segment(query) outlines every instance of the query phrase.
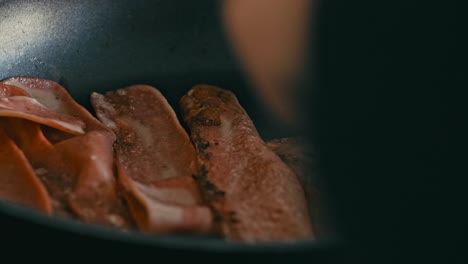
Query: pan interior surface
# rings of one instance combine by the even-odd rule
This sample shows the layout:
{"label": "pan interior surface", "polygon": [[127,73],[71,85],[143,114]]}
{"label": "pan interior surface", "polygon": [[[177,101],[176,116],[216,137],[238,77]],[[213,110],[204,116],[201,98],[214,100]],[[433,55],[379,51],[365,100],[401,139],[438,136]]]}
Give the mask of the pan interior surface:
{"label": "pan interior surface", "polygon": [[20,1],[0,1],[0,31],[3,35],[0,39],[0,79],[21,75],[45,78],[61,83],[79,103],[90,109],[89,95],[92,91],[103,92],[120,88],[133,84],[148,84],[156,87],[162,92],[174,109],[178,112],[178,99],[195,84],[206,83],[220,86],[233,91],[254,121],[261,135],[266,138],[271,138],[288,135],[288,130],[273,117],[255,94],[243,75],[224,34],[217,1],[181,1],[176,5],[169,1],[54,1],[35,2],[18,0]]}

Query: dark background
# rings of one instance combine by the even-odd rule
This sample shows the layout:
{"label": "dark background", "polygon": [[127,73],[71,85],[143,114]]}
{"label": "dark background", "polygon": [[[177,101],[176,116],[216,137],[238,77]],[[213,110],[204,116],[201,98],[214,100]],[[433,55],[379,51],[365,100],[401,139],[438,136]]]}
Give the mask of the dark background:
{"label": "dark background", "polygon": [[[316,91],[312,92],[314,124],[311,128],[316,134],[315,140],[321,155],[322,177],[328,184],[338,221],[339,231],[352,241],[351,251],[358,255],[375,257],[376,262],[459,263],[466,259],[466,252],[462,245],[466,238],[466,221],[462,220],[465,197],[466,175],[456,170],[455,162],[448,166],[442,160],[448,153],[449,134],[449,118],[457,123],[464,122],[459,107],[453,114],[448,115],[449,106],[456,106],[456,90],[466,86],[466,64],[462,58],[460,6],[451,1],[321,1],[317,34]],[[455,144],[461,144],[457,137]]]}

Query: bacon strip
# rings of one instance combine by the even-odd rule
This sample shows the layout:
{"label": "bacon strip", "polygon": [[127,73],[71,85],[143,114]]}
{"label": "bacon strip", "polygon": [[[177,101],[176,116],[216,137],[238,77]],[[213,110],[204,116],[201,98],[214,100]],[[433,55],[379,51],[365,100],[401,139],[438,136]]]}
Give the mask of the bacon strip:
{"label": "bacon strip", "polygon": [[84,134],[84,123],[80,120],[71,116],[58,113],[47,108],[33,98],[22,96],[14,96],[12,97],[0,98],[0,117],[8,117],[21,118],[52,127],[74,135],[79,135]]}
{"label": "bacon strip", "polygon": [[[180,188],[158,187],[157,183],[149,185],[142,184],[137,181],[132,179],[126,172],[122,165],[117,160],[117,171],[119,176],[119,180],[125,192],[125,197],[130,209],[132,215],[140,230],[152,233],[207,233],[211,232],[211,213],[208,207],[198,205],[199,201],[193,195],[189,190],[192,183],[184,183],[186,177],[177,177],[183,179]],[[194,181],[190,176],[189,180]]]}
{"label": "bacon strip", "polygon": [[[25,120],[9,119],[8,129],[33,166],[40,171],[40,176],[54,200],[54,208],[57,212],[65,214],[71,212],[83,221],[91,223],[127,226],[128,222],[119,206],[119,200],[116,193],[116,183],[113,173],[113,155],[112,146],[116,136],[98,121],[84,108],[74,101],[64,88],[52,81],[42,79],[25,77],[14,77],[3,81],[3,83],[21,88],[46,107],[51,110],[83,120],[85,127],[85,134],[60,140],[53,144],[45,137],[37,123],[32,123]],[[53,130],[48,132],[54,134]]]}
{"label": "bacon strip", "polygon": [[4,124],[5,130],[9,136],[13,139],[31,163],[38,176],[47,188],[51,196],[54,212],[54,214],[58,215],[71,217],[72,216],[67,203],[67,199],[72,190],[76,180],[74,175],[65,172],[72,169],[69,164],[64,163],[52,144],[44,136],[38,124],[26,120],[16,119],[4,119]]}
{"label": "bacon strip", "polygon": [[153,87],[144,85],[135,85],[113,92],[109,92],[104,95],[93,93],[91,98],[92,104],[96,111],[98,118],[118,136],[114,146],[116,155],[119,181],[125,191],[125,196],[133,216],[139,228],[144,231],[157,233],[166,232],[184,232],[205,233],[210,231],[211,225],[211,214],[208,208],[200,206],[201,201],[198,189],[192,176],[196,171],[196,154],[187,134],[178,121],[175,113],[161,93]]}
{"label": "bacon strip", "polygon": [[36,99],[30,97],[29,93],[22,89],[12,85],[8,85],[0,82],[0,117],[12,117],[25,119],[49,126],[73,135],[79,135],[84,133],[84,128],[85,124],[80,119],[51,110],[37,101]]}
{"label": "bacon strip", "polygon": [[29,94],[32,97],[51,110],[66,114],[82,119],[87,125],[93,126],[87,130],[101,129],[99,130],[106,130],[87,110],[76,102],[68,93],[64,88],[55,82],[49,80],[37,78],[18,76],[20,77],[13,77],[3,80],[2,83],[6,85],[14,86],[23,90]]}
{"label": "bacon strip", "polygon": [[304,190],[308,206],[310,216],[311,216],[315,233],[319,233],[318,225],[320,225],[320,216],[322,208],[320,208],[320,195],[315,183],[317,175],[317,167],[315,154],[310,146],[308,147],[305,140],[301,138],[281,138],[277,139],[274,139],[267,142],[267,146],[277,154],[285,164],[289,166],[294,172]]}
{"label": "bacon strip", "polygon": [[52,211],[52,205],[48,194],[44,186],[35,174],[33,169],[22,152],[8,136],[4,133],[1,122],[0,125],[0,198],[39,210],[49,215]]}
{"label": "bacon strip", "polygon": [[15,86],[8,85],[1,82],[0,83],[0,98],[15,96],[30,96],[27,92],[22,89]]}
{"label": "bacon strip", "polygon": [[258,134],[252,122],[245,111],[240,105],[233,93],[217,87],[206,85],[198,85],[191,89],[181,100],[181,107],[183,116],[191,131],[191,137],[198,151],[199,173],[197,178],[208,203],[212,206],[224,236],[229,239],[249,242],[270,241],[294,241],[298,239],[305,239],[314,237],[307,209],[304,193],[293,171],[287,167],[275,153],[268,148]]}

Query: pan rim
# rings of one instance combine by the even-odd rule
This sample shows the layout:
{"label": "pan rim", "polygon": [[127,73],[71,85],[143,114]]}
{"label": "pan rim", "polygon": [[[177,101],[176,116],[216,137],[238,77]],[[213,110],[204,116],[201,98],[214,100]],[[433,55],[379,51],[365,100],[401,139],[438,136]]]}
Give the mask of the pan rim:
{"label": "pan rim", "polygon": [[321,251],[325,249],[330,249],[330,245],[337,244],[335,239],[306,240],[287,243],[276,242],[252,244],[222,240],[218,238],[209,238],[193,236],[181,236],[168,234],[154,235],[145,234],[138,231],[122,231],[117,229],[84,223],[75,220],[49,216],[29,208],[11,203],[7,201],[0,201],[0,217],[4,215],[24,221],[35,225],[44,227],[72,235],[79,235],[84,236],[90,239],[98,239],[130,244],[171,249],[218,253],[295,253]]}

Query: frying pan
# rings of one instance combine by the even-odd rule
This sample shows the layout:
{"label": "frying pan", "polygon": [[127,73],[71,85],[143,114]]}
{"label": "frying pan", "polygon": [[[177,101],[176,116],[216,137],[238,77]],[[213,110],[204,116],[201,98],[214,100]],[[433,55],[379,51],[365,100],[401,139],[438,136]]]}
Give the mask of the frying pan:
{"label": "frying pan", "polygon": [[[439,88],[454,86],[452,80],[461,80],[461,71],[450,59],[458,56],[452,44],[456,38],[456,25],[452,7],[441,2],[418,4],[412,1],[400,2],[328,0],[316,5],[317,29],[314,39],[314,62],[309,65],[312,76],[301,85],[314,87],[302,98],[305,106],[311,106],[310,122],[306,120],[320,155],[320,165],[337,233],[346,240],[346,252],[358,252],[359,257],[373,252],[379,260],[393,260],[411,251],[420,263],[424,257],[433,258],[445,241],[437,232],[437,227],[452,228],[456,234],[459,227],[447,213],[433,213],[461,199],[443,200],[450,188],[445,193],[437,191],[437,187],[448,175],[441,178],[438,158],[443,145],[438,141],[445,133],[438,124]],[[195,83],[209,83],[233,90],[253,120],[264,139],[287,136],[293,132],[273,116],[254,93],[251,85],[241,69],[223,31],[219,9],[219,1],[164,1],[120,0],[82,1],[50,0],[46,1],[0,0],[0,79],[18,75],[36,76],[53,80],[63,85],[78,102],[89,108],[90,91],[104,92],[137,83],[150,84],[160,89],[172,105]],[[147,236],[136,233],[123,233],[60,219],[50,219],[30,210],[0,202],[0,232],[2,241],[12,248],[38,249],[42,252],[53,252],[57,249],[74,258],[91,259],[92,254],[102,253],[109,259],[124,256],[159,258],[166,255],[185,257],[202,256],[203,260],[246,261],[248,257],[259,256],[265,261],[287,262],[294,260],[316,261],[330,260],[344,252],[336,239],[299,242],[294,244],[262,244],[253,246],[221,241],[209,238],[170,236]],[[440,254],[444,260],[453,254]],[[61,256],[52,253],[49,258]],[[466,206],[461,204],[454,211]],[[2,250],[3,257],[9,250]]]}
{"label": "frying pan", "polygon": [[[103,92],[138,83],[153,85],[159,89],[178,113],[178,101],[194,84],[209,83],[232,90],[253,120],[262,137],[266,139],[290,136],[293,131],[276,119],[256,96],[240,68],[223,31],[218,2],[213,1],[92,1],[0,1],[0,79],[20,75],[40,77],[53,80],[63,85],[78,102],[91,110],[89,96],[92,91]],[[137,251],[141,254],[159,254],[158,256],[176,253],[180,256],[208,254],[211,258],[220,254],[247,255],[259,255],[277,260],[287,257],[289,260],[314,254],[316,258],[328,249],[327,242],[304,241],[292,244],[263,244],[252,246],[210,238],[161,235],[155,236],[142,235],[136,232],[125,233],[62,219],[51,219],[27,209],[1,202],[0,207],[0,232],[10,230],[12,240],[21,240],[21,247],[54,248],[66,242],[66,251],[72,252],[78,248],[84,252],[104,252],[111,256]]]}

